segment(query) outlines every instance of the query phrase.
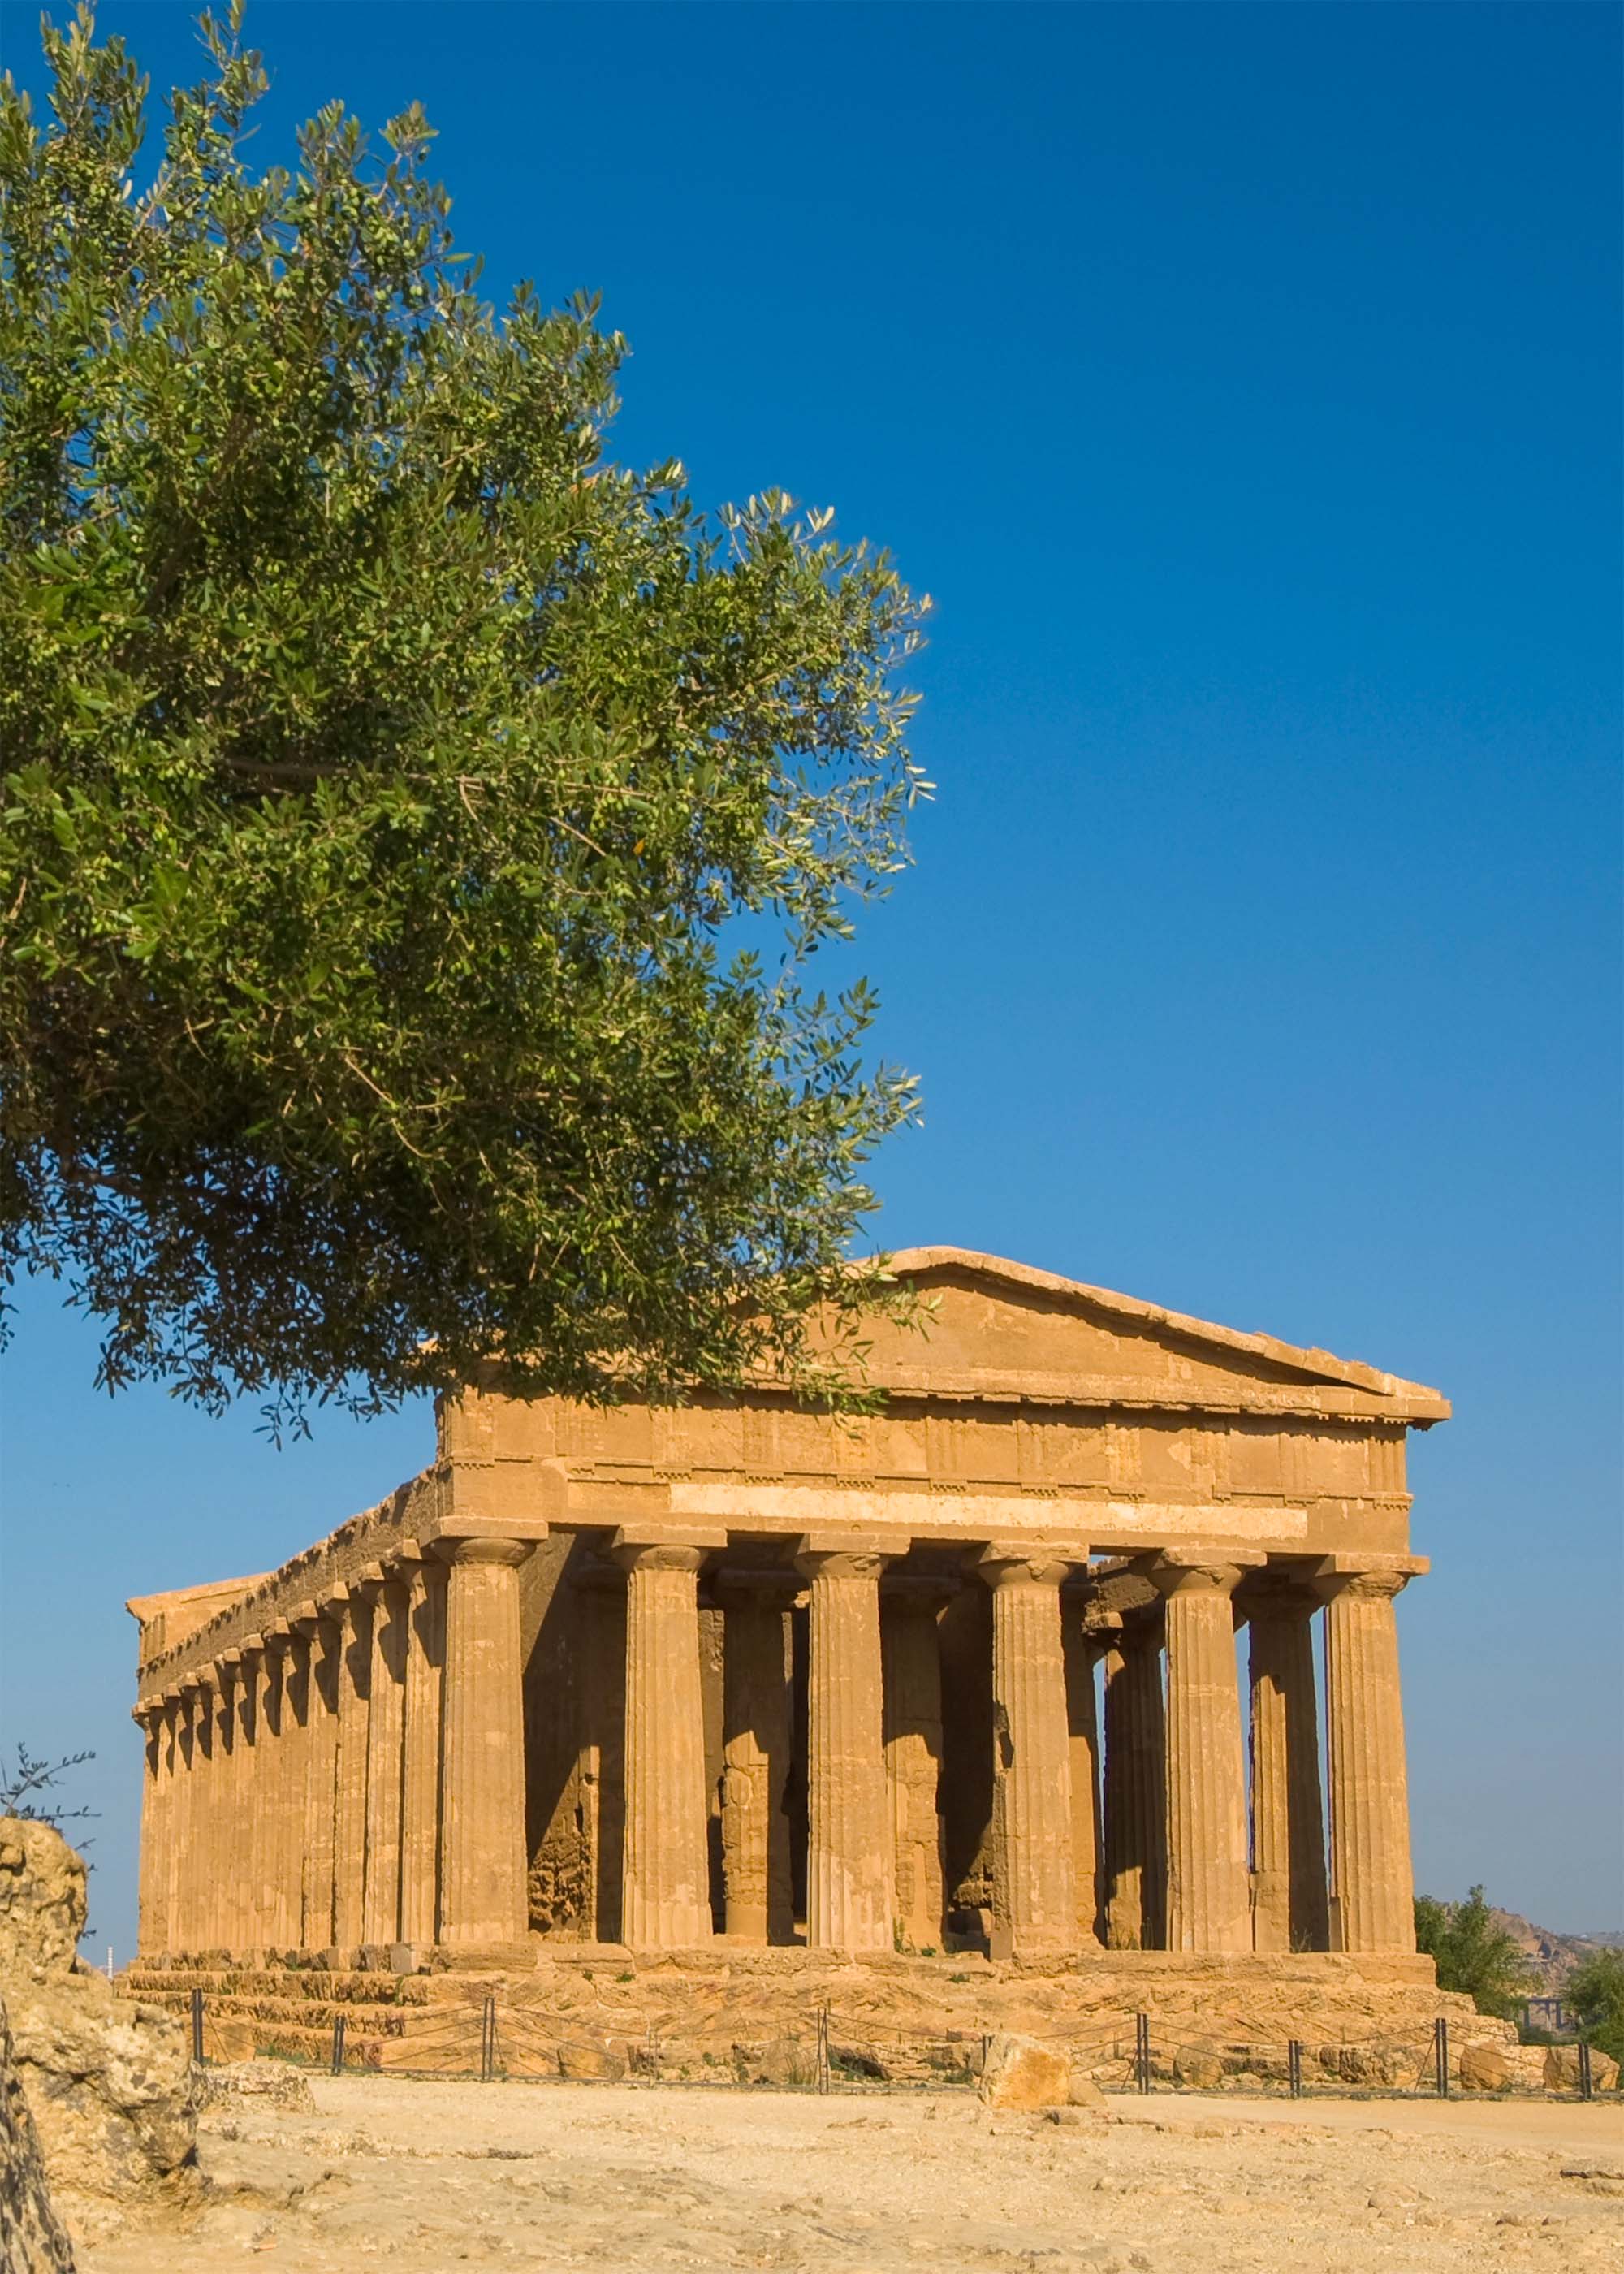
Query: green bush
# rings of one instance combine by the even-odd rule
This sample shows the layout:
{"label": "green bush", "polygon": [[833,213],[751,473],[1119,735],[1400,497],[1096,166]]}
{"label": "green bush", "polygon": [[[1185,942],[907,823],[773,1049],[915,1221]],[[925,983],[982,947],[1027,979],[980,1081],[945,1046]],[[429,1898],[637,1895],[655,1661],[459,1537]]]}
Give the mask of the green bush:
{"label": "green bush", "polygon": [[1434,1958],[1440,1988],[1471,1995],[1479,2012],[1510,2019],[1538,1979],[1536,1971],[1507,1931],[1496,1924],[1480,1885],[1470,1887],[1465,1902],[1448,1903],[1424,1894],[1417,1897],[1415,1906],[1417,1949]]}
{"label": "green bush", "polygon": [[1563,1989],[1563,2001],[1574,2017],[1579,2035],[1624,2066],[1624,1951],[1605,1950],[1587,1960],[1569,1975]]}

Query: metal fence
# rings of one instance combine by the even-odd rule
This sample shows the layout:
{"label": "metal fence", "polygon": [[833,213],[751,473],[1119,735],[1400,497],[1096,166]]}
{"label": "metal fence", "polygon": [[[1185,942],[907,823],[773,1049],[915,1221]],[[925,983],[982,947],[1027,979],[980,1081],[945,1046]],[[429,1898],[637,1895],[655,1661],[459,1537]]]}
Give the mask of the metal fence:
{"label": "metal fence", "polygon": [[[717,2046],[665,2037],[651,2019],[639,2036],[620,2029],[592,2037],[572,2035],[558,2016],[509,1992],[489,1991],[456,2001],[407,2008],[408,2034],[381,2041],[365,2008],[334,2014],[326,2066],[334,2075],[381,2068],[390,2074],[545,2082],[636,2080],[816,2091],[976,2087],[993,2037],[986,2032],[879,2029],[868,2017],[820,2005],[776,2036]],[[1139,2092],[1224,2092],[1290,2097],[1447,2097],[1462,2090],[1448,2019],[1436,2020],[1429,2040],[1393,2037],[1325,2040],[1282,2039],[1231,2014],[1197,2034],[1142,2012],[1134,2016],[1132,2037],[1120,2025],[1049,2039],[1069,2053],[1074,2071],[1102,2087]],[[1548,2098],[1590,2100],[1596,2090],[1590,2045],[1579,2041],[1572,2087],[1545,2086]],[[210,1993],[198,1986],[189,1997],[192,2059],[205,2066]]]}

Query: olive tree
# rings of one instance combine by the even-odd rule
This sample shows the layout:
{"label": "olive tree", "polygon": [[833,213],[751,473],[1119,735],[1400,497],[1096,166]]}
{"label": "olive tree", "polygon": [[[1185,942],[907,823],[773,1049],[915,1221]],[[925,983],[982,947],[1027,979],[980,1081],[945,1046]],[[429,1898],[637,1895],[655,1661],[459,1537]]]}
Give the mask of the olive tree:
{"label": "olive tree", "polygon": [[763,1366],[837,1400],[861,1397],[862,1319],[893,1290],[880,1262],[850,1263],[872,1148],[916,1110],[910,1080],[858,1056],[876,1005],[865,983],[820,992],[808,962],[899,870],[907,808],[929,788],[907,747],[913,698],[898,681],[922,614],[889,561],[773,491],[707,517],[676,462],[639,472],[606,451],[624,347],[588,297],[550,309],[527,283],[497,312],[453,238],[416,107],[372,142],[337,103],[304,127],[288,166],[247,164],[244,129],[267,77],[230,19],[202,19],[203,77],[169,97],[160,154],[143,155],[147,87],[120,39],[98,40],[91,10],[42,33],[54,86],[46,121],[8,79],[0,93],[0,1270],[54,1273],[102,1323],[104,1384],[157,1378],[209,1407],[256,1390],[282,1419],[333,1397],[366,1411],[499,1365],[518,1389],[601,1398],[736,1384]]}

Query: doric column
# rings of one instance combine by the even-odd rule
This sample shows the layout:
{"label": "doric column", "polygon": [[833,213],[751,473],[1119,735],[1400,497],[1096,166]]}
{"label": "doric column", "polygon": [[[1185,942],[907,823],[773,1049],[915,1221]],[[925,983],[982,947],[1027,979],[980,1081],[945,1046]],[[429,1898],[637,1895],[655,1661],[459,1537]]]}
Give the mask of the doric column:
{"label": "doric column", "polygon": [[1104,1684],[1105,1753],[1102,1825],[1107,1944],[1115,1949],[1148,1949],[1164,1947],[1166,1918],[1165,1721],[1161,1657],[1162,1616],[1157,1611],[1129,1618],[1106,1652]]}
{"label": "doric column", "polygon": [[177,1683],[173,1753],[174,1768],[170,1821],[170,1843],[173,1866],[170,1879],[169,1946],[176,1952],[191,1952],[198,1946],[195,1917],[198,1887],[195,1831],[197,1783],[194,1773],[194,1717],[197,1708],[197,1692],[189,1679]]}
{"label": "doric column", "polygon": [[1062,1593],[1062,1634],[1071,1764],[1072,1859],[1076,1894],[1076,1939],[1079,1948],[1097,1947],[1101,1940],[1102,1894],[1101,1798],[1101,1757],[1095,1686],[1095,1667],[1107,1647],[1120,1630],[1120,1620],[1113,1617],[1106,1626],[1089,1605]]}
{"label": "doric column", "polygon": [[362,1939],[365,1944],[389,1945],[400,1939],[402,1814],[407,1589],[399,1579],[387,1577],[367,1585],[372,1606],[369,1695],[366,1822]]}
{"label": "doric column", "polygon": [[726,1934],[761,1944],[788,1943],[793,1931],[789,1823],[782,1803],[791,1754],[790,1689],[786,1645],[786,1607],[780,1586],[769,1578],[758,1585],[742,1578],[727,1583],[724,1591],[724,1709],[721,1827]]}
{"label": "doric column", "polygon": [[222,1871],[218,1906],[221,1945],[234,1954],[246,1949],[252,1942],[252,1858],[249,1851],[247,1741],[244,1733],[244,1690],[249,1687],[242,1647],[234,1646],[223,1652],[215,1663],[221,1684],[221,1703],[216,1735],[221,1751],[222,1848],[227,1859]]}
{"label": "doric column", "polygon": [[338,1623],[340,1637],[338,1664],[338,1731],[334,1836],[334,1943],[345,1955],[345,1963],[363,1940],[372,1610],[363,1595],[340,1585],[322,1604]]}
{"label": "doric column", "polygon": [[622,1935],[634,1949],[686,1947],[709,1940],[713,1930],[709,1888],[708,1811],[700,1675],[696,1577],[703,1555],[698,1547],[670,1543],[641,1544],[620,1534],[613,1551],[628,1574]]}
{"label": "doric column", "polygon": [[291,1690],[290,1646],[294,1638],[287,1620],[267,1623],[262,1655],[262,1706],[258,1743],[259,1801],[263,1820],[263,1939],[267,1946],[282,1951],[297,1945],[300,1932],[301,1848],[304,1827],[304,1786]]}
{"label": "doric column", "polygon": [[1252,1940],[1244,1791],[1232,1593],[1244,1570],[1263,1561],[1258,1554],[1172,1549],[1159,1555],[1152,1575],[1165,1599],[1167,1666],[1167,1761],[1168,1948],[1217,1954],[1249,1949]]}
{"label": "doric column", "polygon": [[808,1941],[811,1947],[855,1953],[891,1947],[893,1902],[883,1739],[878,1581],[884,1556],[861,1548],[829,1549],[808,1540],[796,1559],[810,1583],[809,1623]]}
{"label": "doric column", "polygon": [[214,1945],[213,1909],[221,1860],[214,1772],[215,1713],[212,1669],[206,1668],[192,1677],[192,1794],[189,1813],[190,1893],[187,1909],[188,1947],[200,1951]]}
{"label": "doric column", "polygon": [[167,1790],[163,1755],[166,1743],[165,1713],[161,1700],[146,1700],[136,1710],[144,1737],[144,1773],[139,1860],[138,1951],[143,1958],[152,1958],[167,1948],[167,1829],[164,1818]]}
{"label": "doric column", "polygon": [[1418,1558],[1360,1568],[1350,1559],[1337,1557],[1322,1563],[1317,1582],[1325,1598],[1327,1736],[1328,1739],[1332,1939],[1342,1951],[1414,1951],[1414,1913],[1405,1754],[1394,1600],[1419,1564]]}
{"label": "doric column", "polygon": [[945,1904],[940,1788],[944,1751],[941,1660],[937,1615],[951,1586],[909,1578],[891,1583],[880,1599],[884,1758],[890,1804],[895,1917],[904,1947],[911,1951],[942,1947]]}
{"label": "doric column", "polygon": [[441,1940],[461,1946],[509,1945],[524,1940],[529,1926],[520,1613],[518,1566],[530,1551],[530,1542],[502,1538],[470,1538],[438,1542],[435,1552],[449,1562],[446,1606],[440,1861]]}
{"label": "doric column", "polygon": [[405,1633],[401,1924],[401,1939],[415,1946],[431,1946],[438,1936],[440,1808],[441,1703],[445,1645],[446,1567],[437,1561],[417,1561],[410,1564]]}
{"label": "doric column", "polygon": [[302,1607],[290,1623],[304,1642],[305,1660],[303,1818],[301,1887],[301,1943],[305,1949],[322,1950],[334,1946],[334,1871],[341,1633],[338,1625],[312,1601]]}
{"label": "doric column", "polygon": [[1240,1597],[1249,1624],[1252,1910],[1253,1947],[1263,1953],[1328,1948],[1326,1864],[1312,1624],[1318,1603],[1310,1590],[1265,1573]]}
{"label": "doric column", "polygon": [[979,1555],[976,1566],[993,1591],[993,1696],[995,1718],[993,1829],[995,1916],[1009,1927],[1017,1956],[1075,1947],[1078,1909],[1073,1857],[1070,1747],[1059,1593],[1070,1564],[1053,1556],[995,1543]]}
{"label": "doric column", "polygon": [[236,1697],[234,1781],[239,1841],[239,1949],[256,1952],[265,1948],[265,1884],[268,1835],[263,1793],[264,1756],[259,1742],[263,1702],[263,1637],[256,1633],[244,1638],[240,1647]]}

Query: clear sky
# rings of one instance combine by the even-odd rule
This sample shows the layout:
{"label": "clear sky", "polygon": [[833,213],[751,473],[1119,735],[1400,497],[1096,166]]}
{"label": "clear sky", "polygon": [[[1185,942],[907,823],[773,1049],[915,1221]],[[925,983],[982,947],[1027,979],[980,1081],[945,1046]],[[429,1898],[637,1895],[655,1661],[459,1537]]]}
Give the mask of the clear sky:
{"label": "clear sky", "polygon": [[[593,286],[631,343],[620,452],[683,458],[708,503],[779,484],[884,543],[936,604],[918,748],[942,790],[917,830],[918,866],[864,928],[861,960],[883,992],[883,1048],[922,1075],[929,1121],[878,1163],[879,1241],[962,1243],[1375,1363],[1444,1388],[1457,1418],[1414,1446],[1415,1540],[1435,1570],[1401,1600],[1418,1880],[1443,1896],[1483,1879],[1492,1897],[1564,1929],[1624,1928],[1620,1790],[1619,721],[1619,11],[1605,6],[625,6],[258,4],[248,19],[275,78],[256,150],[282,158],[293,122],[340,95],[372,124],[423,97],[464,246],[485,252],[493,290],[529,275],[551,298]],[[132,1946],[138,1760],[128,1593],[271,1566],[424,1464],[432,1435],[422,1411],[274,1453],[243,1415],[214,1424],[154,1393],[95,1397],[93,1333],[31,1291],[4,1374],[4,1735],[42,1751],[93,1746],[98,1940]],[[196,72],[186,7],[108,4],[161,90]],[[7,61],[39,86],[31,10],[7,11]]]}

